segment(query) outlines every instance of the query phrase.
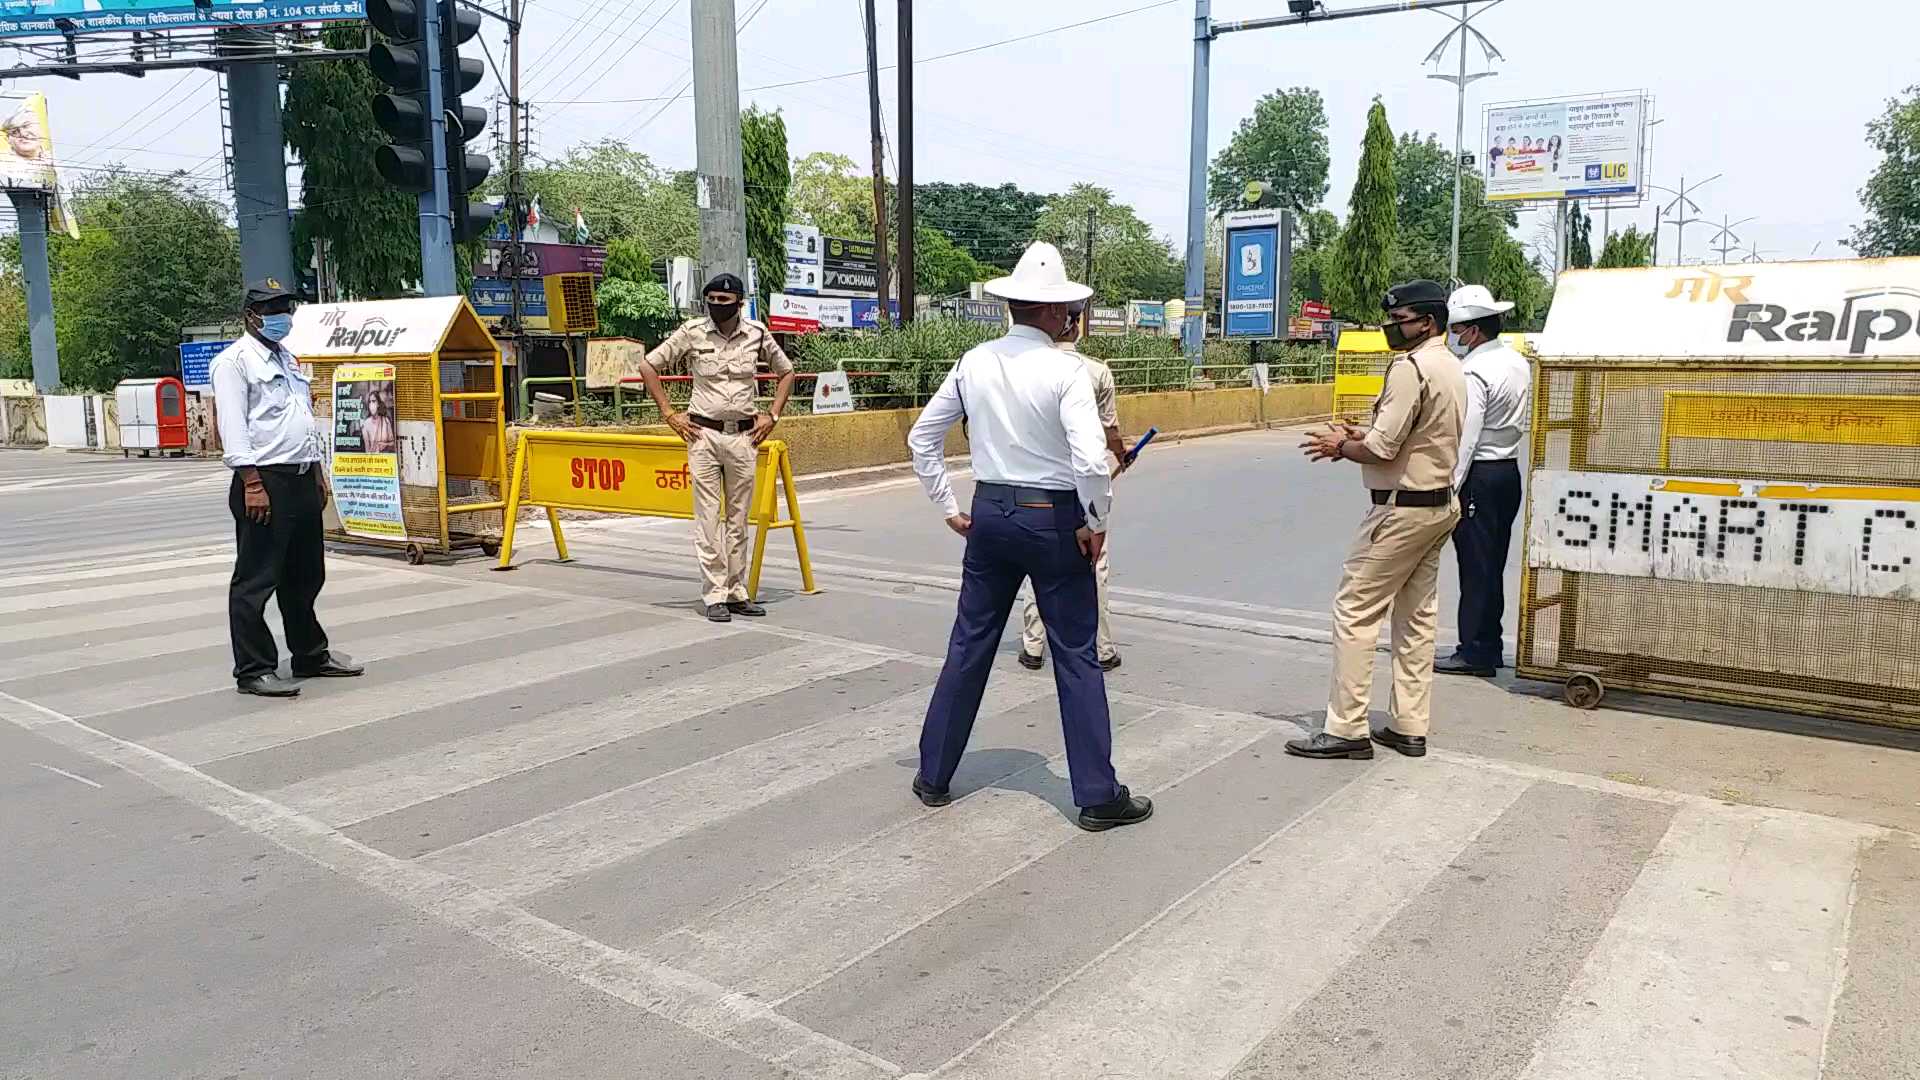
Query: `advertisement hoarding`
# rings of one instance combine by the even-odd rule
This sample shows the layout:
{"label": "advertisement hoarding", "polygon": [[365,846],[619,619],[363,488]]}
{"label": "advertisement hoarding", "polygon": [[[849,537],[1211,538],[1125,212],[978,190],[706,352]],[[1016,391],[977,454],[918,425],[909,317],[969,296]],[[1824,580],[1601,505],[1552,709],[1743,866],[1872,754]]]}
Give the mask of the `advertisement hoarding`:
{"label": "advertisement hoarding", "polygon": [[1087,332],[1092,335],[1105,336],[1113,336],[1124,335],[1127,330],[1127,310],[1120,307],[1102,307],[1090,308],[1087,323]]}
{"label": "advertisement hoarding", "polygon": [[59,36],[70,29],[72,33],[135,32],[365,19],[365,0],[211,0],[207,3],[182,0],[8,0],[0,5],[0,37]]}
{"label": "advertisement hoarding", "polygon": [[[521,277],[536,279],[548,274],[563,273],[590,273],[598,280],[604,278],[607,250],[604,246],[527,242],[521,245],[524,259]],[[511,242],[501,239],[490,239],[474,268],[475,277],[507,278],[511,254]]]}
{"label": "advertisement hoarding", "polygon": [[874,243],[870,240],[823,236],[821,240],[822,246],[820,293],[824,295],[876,297],[878,288],[877,260]]}
{"label": "advertisement hoarding", "polygon": [[1167,318],[1165,304],[1161,302],[1129,301],[1127,308],[1127,320],[1130,328],[1147,332],[1164,332]]}
{"label": "advertisement hoarding", "polygon": [[821,288],[822,268],[822,235],[816,227],[788,223],[784,228],[786,255],[786,271],[782,290],[789,293],[813,294]]}
{"label": "advertisement hoarding", "polygon": [[1645,96],[1639,93],[1487,107],[1482,141],[1488,202],[1590,198],[1598,196],[1637,196],[1643,192],[1642,149],[1647,112]]}
{"label": "advertisement hoarding", "polygon": [[[498,326],[500,321],[510,316],[512,308],[512,283],[510,279],[475,277],[470,288],[469,299],[477,315],[490,326]],[[549,326],[544,285],[540,278],[522,278],[520,282],[522,323],[525,330],[546,330]]]}
{"label": "advertisement hoarding", "polygon": [[1231,339],[1270,340],[1282,336],[1280,296],[1290,288],[1290,231],[1284,210],[1255,210],[1230,213],[1224,216],[1225,256],[1223,263],[1223,291],[1222,336]]}

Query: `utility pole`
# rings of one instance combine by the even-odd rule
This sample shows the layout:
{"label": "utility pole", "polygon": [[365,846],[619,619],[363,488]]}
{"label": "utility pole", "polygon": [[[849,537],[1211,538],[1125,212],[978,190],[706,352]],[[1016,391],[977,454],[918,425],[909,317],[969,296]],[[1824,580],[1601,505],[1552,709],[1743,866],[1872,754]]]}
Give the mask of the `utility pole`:
{"label": "utility pole", "polygon": [[431,0],[422,0],[425,19],[423,50],[427,63],[428,146],[432,187],[419,196],[419,228],[422,256],[422,290],[427,297],[457,295],[457,275],[454,265],[451,209],[447,168],[447,110],[442,72],[445,63],[459,64],[458,57],[443,55],[442,17],[452,11]]}
{"label": "utility pole", "polygon": [[868,88],[869,94],[875,245],[877,269],[878,320],[881,324],[894,325],[894,320],[889,308],[890,280],[887,223],[887,208],[884,173],[884,134],[880,105],[877,54],[877,29],[875,0],[864,0],[865,36]]}
{"label": "utility pole", "polygon": [[1323,0],[1287,0],[1288,15],[1218,22],[1211,19],[1211,0],[1194,0],[1193,44],[1194,60],[1190,146],[1185,285],[1187,315],[1182,328],[1183,350],[1190,363],[1199,363],[1206,321],[1204,279],[1207,214],[1206,170],[1208,143],[1208,106],[1212,39],[1226,33],[1296,26],[1333,20],[1390,14],[1413,10],[1460,7],[1478,0],[1402,0],[1337,11],[1326,10]]}
{"label": "utility pole", "polygon": [[1094,243],[1096,216],[1095,208],[1090,206],[1086,212],[1085,236],[1084,283],[1090,287],[1094,284],[1095,271],[1094,250]]}
{"label": "utility pole", "polygon": [[1699,213],[1701,208],[1690,196],[1692,192],[1720,178],[1723,174],[1716,174],[1706,179],[1689,185],[1682,174],[1679,189],[1649,184],[1649,188],[1669,193],[1676,197],[1656,215],[1656,226],[1662,216],[1670,216],[1671,223],[1676,227],[1676,248],[1674,266],[1684,265],[1684,230],[1687,225],[1707,222],[1704,218],[1687,216],[1688,212]]}
{"label": "utility pole", "polygon": [[900,128],[898,151],[899,192],[898,196],[899,240],[900,316],[903,325],[914,321],[917,304],[914,251],[915,223],[914,219],[913,60],[912,0],[898,0],[897,53],[897,106]]}
{"label": "utility pole", "polygon": [[521,69],[520,32],[524,0],[510,0],[509,40],[508,47],[510,65],[507,110],[507,216],[509,233],[507,247],[510,300],[510,333],[514,346],[513,387],[502,387],[508,402],[518,402],[518,381],[524,377],[526,358],[523,304],[522,298],[524,210],[522,143]]}
{"label": "utility pole", "polygon": [[1463,7],[1459,13],[1449,13],[1447,17],[1454,19],[1457,25],[1447,33],[1427,56],[1426,63],[1438,63],[1451,41],[1458,35],[1458,75],[1429,74],[1429,78],[1453,84],[1457,92],[1456,136],[1454,159],[1454,185],[1452,215],[1452,236],[1450,252],[1450,276],[1453,281],[1459,281],[1459,267],[1463,176],[1465,165],[1464,132],[1466,90],[1471,83],[1498,74],[1491,70],[1471,75],[1467,73],[1467,50],[1469,34],[1480,43],[1487,63],[1505,58],[1489,40],[1470,24],[1472,20],[1505,0],[1495,0],[1476,12],[1469,12]]}
{"label": "utility pole", "polygon": [[697,154],[696,191],[703,265],[699,285],[722,271],[745,276],[747,255],[735,11],[734,0],[692,0],[692,40]]}

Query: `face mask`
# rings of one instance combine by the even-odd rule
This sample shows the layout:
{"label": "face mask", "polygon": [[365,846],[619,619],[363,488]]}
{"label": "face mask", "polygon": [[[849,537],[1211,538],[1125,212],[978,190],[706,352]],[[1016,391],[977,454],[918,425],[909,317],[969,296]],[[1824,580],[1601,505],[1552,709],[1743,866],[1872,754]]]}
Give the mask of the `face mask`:
{"label": "face mask", "polygon": [[1455,356],[1463,359],[1473,350],[1463,343],[1461,332],[1449,331],[1447,335],[1447,347]]}
{"label": "face mask", "polygon": [[289,314],[270,314],[261,317],[259,335],[269,341],[278,343],[290,333],[293,317]]}
{"label": "face mask", "polygon": [[735,318],[741,307],[740,303],[736,302],[731,304],[720,304],[710,303],[706,305],[709,316],[717,324],[729,322]]}
{"label": "face mask", "polygon": [[1388,322],[1383,328],[1385,336],[1391,350],[1396,351],[1404,351],[1413,345],[1416,339],[1409,335],[1408,326],[1421,324],[1423,319],[1414,319],[1408,323]]}

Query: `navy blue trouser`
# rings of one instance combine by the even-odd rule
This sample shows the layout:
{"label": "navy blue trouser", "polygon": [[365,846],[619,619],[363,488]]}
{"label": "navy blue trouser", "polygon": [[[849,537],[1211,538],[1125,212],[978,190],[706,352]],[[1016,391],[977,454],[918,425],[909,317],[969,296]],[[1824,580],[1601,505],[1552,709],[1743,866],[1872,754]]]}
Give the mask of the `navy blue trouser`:
{"label": "navy blue trouser", "polygon": [[1031,579],[1051,649],[1074,800],[1082,808],[1114,801],[1120,792],[1111,761],[1111,726],[1103,674],[1096,660],[1098,599],[1093,566],[1077,547],[1076,532],[1085,519],[1072,493],[1056,494],[1054,506],[1020,506],[1009,490],[990,485],[975,494],[956,618],[944,665],[933,694],[921,738],[920,776],[938,789],[948,786],[965,750],[1010,612],[1023,581]]}
{"label": "navy blue trouser", "polygon": [[1513,527],[1522,502],[1522,484],[1517,461],[1478,461],[1471,465],[1461,492],[1462,515],[1453,533],[1458,565],[1460,588],[1458,614],[1460,643],[1455,654],[1462,660],[1475,666],[1499,667],[1503,658],[1502,621],[1505,607],[1504,580]]}

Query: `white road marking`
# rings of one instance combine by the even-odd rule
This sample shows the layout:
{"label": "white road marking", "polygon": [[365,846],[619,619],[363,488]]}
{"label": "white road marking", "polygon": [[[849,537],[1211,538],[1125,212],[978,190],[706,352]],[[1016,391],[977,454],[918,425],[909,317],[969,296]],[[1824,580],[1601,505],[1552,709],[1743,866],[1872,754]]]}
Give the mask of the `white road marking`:
{"label": "white road marking", "polygon": [[1846,942],[1846,928],[1859,847],[1881,830],[1809,815],[1748,806],[1687,804],[1680,810],[1563,999],[1559,1019],[1538,1045],[1523,1080],[1572,1080],[1600,1076],[1708,1080],[1730,1077],[1817,1078]]}
{"label": "white road marking", "polygon": [[582,641],[534,649],[506,659],[489,660],[389,683],[373,676],[344,691],[273,703],[242,715],[145,740],[154,749],[197,765],[371,724],[433,706],[476,700],[539,680],[560,678],[595,668],[640,659],[660,651],[713,639],[726,631],[723,627],[703,620],[701,624],[673,621]]}
{"label": "white road marking", "polygon": [[103,789],[104,785],[88,778],[57,767],[34,761],[33,766],[97,789]]}
{"label": "white road marking", "polygon": [[[333,637],[341,654],[363,664],[404,657],[444,647],[472,644],[493,638],[541,630],[619,611],[611,605],[553,597],[538,606],[500,604],[490,613],[453,622],[441,622],[346,640],[336,633]],[[159,705],[208,694],[234,691],[230,665],[224,660],[198,668],[176,668],[134,678],[116,680],[107,675],[80,689],[37,694],[43,703],[80,719],[96,718],[120,712],[147,710]],[[442,595],[438,607],[448,607],[448,600],[485,600],[484,596],[450,598]]]}
{"label": "white road marking", "polygon": [[[648,953],[778,1005],[815,986],[1082,835],[1050,802],[998,783],[957,801],[952,811],[916,819],[908,827],[885,834],[660,941]],[[1246,714],[1190,709],[1155,713],[1151,722],[1135,722],[1115,733],[1113,762],[1120,777],[1138,792],[1156,794],[1279,730],[1296,731],[1293,725]],[[1054,755],[1046,767],[1058,768],[1065,755]]]}
{"label": "white road marking", "polygon": [[1009,1020],[932,1074],[974,1080],[1152,1080],[1223,1076],[1340,968],[1530,785],[1526,780],[1439,763],[1386,761],[1303,816],[1053,988],[1030,1010]]}
{"label": "white road marking", "polygon": [[[923,722],[932,687],[925,687],[885,702],[770,738],[442,849],[422,857],[420,862],[514,898],[534,894],[660,846],[703,827],[871,762],[912,751],[913,737]],[[1002,680],[989,684],[980,712],[983,716],[1005,711],[1052,692],[1053,686],[1033,680]]]}
{"label": "white road marking", "polygon": [[190,575],[157,576],[151,579],[104,586],[95,586],[39,592],[21,596],[0,597],[0,614],[74,607],[105,602],[163,596],[178,592],[208,591],[219,588],[231,580],[231,570]]}
{"label": "white road marking", "polygon": [[868,655],[792,648],[690,673],[686,678],[625,693],[378,761],[309,777],[264,794],[333,825],[344,826],[478,786],[722,708],[772,696],[881,664],[883,660]]}
{"label": "white road marking", "polygon": [[[91,631],[108,631],[185,618],[203,617],[225,621],[225,590],[207,589],[191,599],[134,606],[119,606],[35,622],[0,622],[0,644],[35,640]],[[391,587],[392,579],[383,576],[363,575],[348,577],[336,583],[329,582],[322,594],[322,609],[327,598]],[[443,595],[458,591],[450,587]]]}
{"label": "white road marking", "polygon": [[54,711],[0,692],[0,718],[116,767],[318,865],[375,890],[407,906],[619,1000],[803,1076],[832,1080],[883,1080],[901,1075],[901,1067],[805,1027],[759,1002],[549,922],[467,883],[373,849],[270,800],[239,790],[160,752],[107,734]]}
{"label": "white road marking", "polygon": [[219,552],[184,558],[150,560],[132,563],[102,566],[94,565],[52,573],[10,576],[0,570],[0,590],[63,582],[140,574],[151,575],[152,581],[161,581],[183,569],[207,565],[231,564],[233,560],[232,552]]}

